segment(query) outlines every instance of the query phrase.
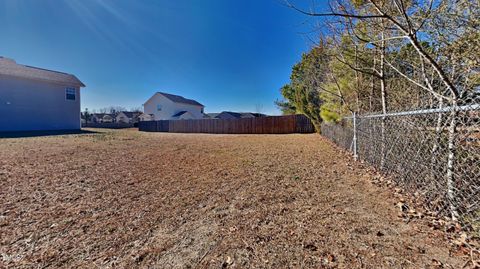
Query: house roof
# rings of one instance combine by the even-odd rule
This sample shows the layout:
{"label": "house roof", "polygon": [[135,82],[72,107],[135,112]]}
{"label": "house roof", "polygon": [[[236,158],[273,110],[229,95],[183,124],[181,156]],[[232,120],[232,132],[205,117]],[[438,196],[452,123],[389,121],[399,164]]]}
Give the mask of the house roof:
{"label": "house roof", "polygon": [[206,113],[205,115],[210,118],[215,118],[216,116],[220,114],[221,113]]}
{"label": "house roof", "polygon": [[194,100],[185,98],[181,96],[167,93],[161,92],[157,92],[157,93],[162,95],[169,99],[170,100],[176,103],[180,103],[199,106],[205,107],[202,104]]}
{"label": "house roof", "polygon": [[235,118],[241,118],[241,113],[226,111],[224,111],[220,113],[215,117],[221,117],[226,114],[231,116]]}
{"label": "house roof", "polygon": [[122,113],[124,114],[129,118],[133,118],[140,115],[141,114],[143,113],[139,112],[134,112],[126,111],[122,111],[118,113]]}
{"label": "house roof", "polygon": [[85,85],[75,76],[71,74],[41,68],[18,64],[12,59],[7,58],[0,56],[0,75],[3,75],[19,77],[30,79],[38,79],[58,83],[81,87],[85,87]]}
{"label": "house roof", "polygon": [[179,117],[184,114],[188,112],[186,111],[181,111],[177,113],[172,116],[173,117]]}
{"label": "house roof", "polygon": [[94,116],[98,118],[103,118],[104,116],[108,116],[113,118],[114,116],[113,114],[105,113],[93,113],[92,116]]}
{"label": "house roof", "polygon": [[245,113],[241,113],[245,115],[248,114],[249,114],[255,117],[266,117],[267,115],[260,113],[249,112]]}
{"label": "house roof", "polygon": [[[220,118],[225,115],[228,115],[234,118],[249,118],[262,117],[266,115],[260,113],[244,112],[238,112],[224,111],[220,113],[208,113],[213,115],[210,117],[216,118]],[[214,117],[213,114],[216,114]]]}

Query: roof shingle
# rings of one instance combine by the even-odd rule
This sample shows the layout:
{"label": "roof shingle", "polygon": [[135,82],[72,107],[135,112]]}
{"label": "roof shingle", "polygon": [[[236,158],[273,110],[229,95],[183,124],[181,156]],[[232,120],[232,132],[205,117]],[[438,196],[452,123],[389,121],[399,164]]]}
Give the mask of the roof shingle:
{"label": "roof shingle", "polygon": [[177,103],[180,103],[193,105],[200,106],[204,107],[204,105],[194,100],[185,98],[181,96],[162,92],[157,92],[160,94],[164,96],[170,100]]}
{"label": "roof shingle", "polygon": [[38,79],[52,82],[81,87],[85,87],[85,85],[75,76],[71,74],[35,67],[25,65],[17,64],[14,60],[6,58],[0,56],[0,75],[12,76],[25,78],[32,79]]}

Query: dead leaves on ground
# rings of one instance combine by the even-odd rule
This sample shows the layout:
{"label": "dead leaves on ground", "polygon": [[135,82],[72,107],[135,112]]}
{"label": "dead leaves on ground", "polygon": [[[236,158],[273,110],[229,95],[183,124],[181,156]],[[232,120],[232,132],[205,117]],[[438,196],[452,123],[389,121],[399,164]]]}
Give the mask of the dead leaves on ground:
{"label": "dead leaves on ground", "polygon": [[[468,269],[480,269],[480,238],[474,238],[464,231],[458,222],[454,222],[446,218],[438,216],[435,212],[426,209],[422,206],[419,192],[412,195],[405,193],[403,189],[399,187],[391,180],[386,178],[378,173],[376,175],[372,180],[372,184],[385,188],[389,188],[397,201],[395,206],[398,210],[398,217],[407,223],[417,220],[425,221],[432,231],[441,231],[451,244],[451,251],[454,255],[467,257],[468,261],[463,268]],[[436,268],[447,268],[449,266],[437,260],[433,259],[431,264]],[[413,246],[407,247],[412,250],[418,249],[419,251],[424,253],[421,248]],[[421,232],[416,225],[413,229],[416,232]]]}

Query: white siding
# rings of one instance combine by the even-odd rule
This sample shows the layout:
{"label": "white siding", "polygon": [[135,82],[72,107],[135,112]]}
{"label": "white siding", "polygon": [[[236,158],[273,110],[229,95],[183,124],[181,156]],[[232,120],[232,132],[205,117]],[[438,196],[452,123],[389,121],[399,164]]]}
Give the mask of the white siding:
{"label": "white siding", "polygon": [[[22,131],[45,130],[77,130],[81,128],[80,119],[80,88],[67,85],[61,85],[48,82],[24,79],[14,77],[0,76],[0,131]],[[76,96],[74,101],[66,99],[65,87],[75,88]]]}
{"label": "white siding", "polygon": [[131,118],[130,120],[123,112],[120,112],[116,117],[116,122],[123,123],[129,123],[131,122]]}
{"label": "white siding", "polygon": [[[187,104],[180,103],[176,103],[158,93],[156,93],[153,97],[148,100],[144,105],[144,114],[154,114],[154,120],[168,120],[172,119],[172,116],[182,111],[187,111],[191,113],[195,119],[199,119],[203,118],[202,106],[191,105]],[[157,107],[159,104],[161,107],[161,111],[157,111]]]}
{"label": "white siding", "polygon": [[149,121],[153,120],[151,116],[147,114],[141,114],[139,117],[139,121]]}

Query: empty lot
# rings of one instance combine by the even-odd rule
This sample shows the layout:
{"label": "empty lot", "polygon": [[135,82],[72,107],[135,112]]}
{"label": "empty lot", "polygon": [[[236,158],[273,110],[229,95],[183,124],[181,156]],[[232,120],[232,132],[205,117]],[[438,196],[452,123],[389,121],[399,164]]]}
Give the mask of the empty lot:
{"label": "empty lot", "polygon": [[389,190],[375,186],[370,181],[373,175],[364,167],[352,165],[348,157],[318,135],[213,135],[142,133],[131,130],[119,131],[101,131],[97,133],[76,135],[0,139],[0,267],[29,268],[33,267],[102,268],[112,267],[195,268],[314,268],[325,267],[354,268],[358,267],[377,268],[460,267],[466,262],[451,252],[440,231],[431,229],[422,221],[404,222],[398,216],[397,201]]}

